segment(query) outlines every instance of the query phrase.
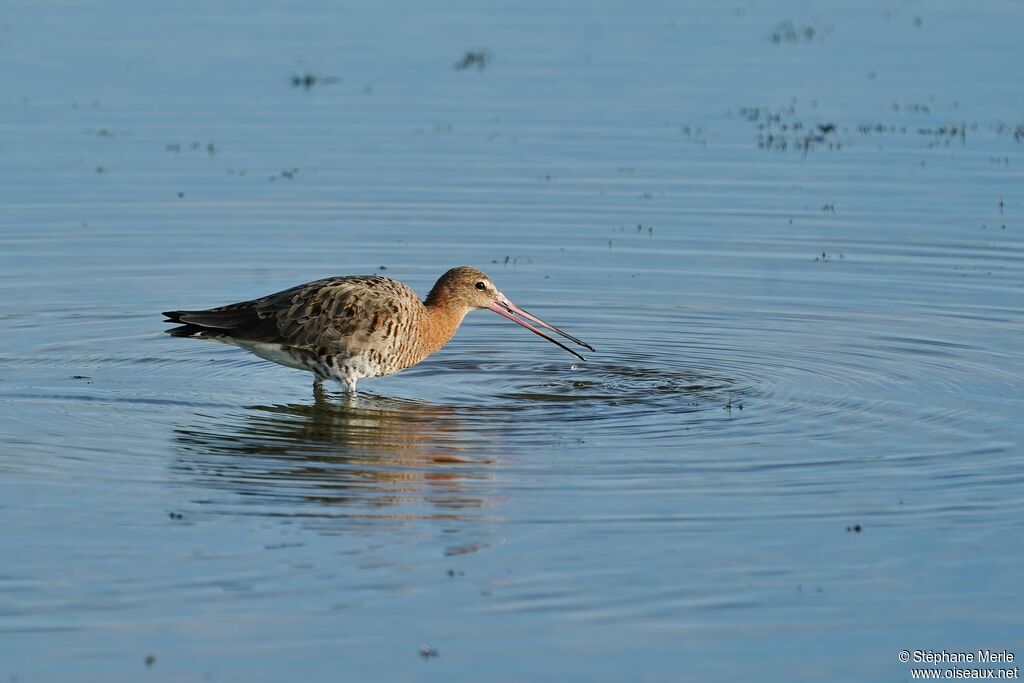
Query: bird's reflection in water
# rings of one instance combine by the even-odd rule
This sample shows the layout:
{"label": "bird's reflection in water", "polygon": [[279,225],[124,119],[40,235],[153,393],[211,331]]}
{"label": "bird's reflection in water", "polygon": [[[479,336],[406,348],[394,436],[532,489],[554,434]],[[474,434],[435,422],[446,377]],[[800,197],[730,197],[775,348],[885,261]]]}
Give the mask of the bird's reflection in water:
{"label": "bird's reflection in water", "polygon": [[[201,418],[197,424],[175,430],[179,454],[176,469],[210,490],[227,491],[246,508],[238,513],[323,518],[343,518],[353,524],[428,518],[454,520],[480,518],[491,494],[490,471],[493,459],[485,455],[484,434],[465,425],[455,408],[362,394],[352,399],[319,391],[310,403],[248,407],[244,413]],[[222,498],[203,502],[226,504]]]}

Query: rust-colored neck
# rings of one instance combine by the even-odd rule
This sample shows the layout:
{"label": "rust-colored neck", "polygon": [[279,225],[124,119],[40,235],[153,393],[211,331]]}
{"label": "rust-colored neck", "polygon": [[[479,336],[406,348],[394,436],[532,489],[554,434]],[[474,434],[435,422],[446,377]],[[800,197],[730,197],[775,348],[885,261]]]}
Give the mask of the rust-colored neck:
{"label": "rust-colored neck", "polygon": [[468,311],[463,306],[457,305],[442,296],[436,296],[433,290],[425,303],[426,314],[420,328],[420,337],[425,357],[435,352],[447,344],[454,335]]}

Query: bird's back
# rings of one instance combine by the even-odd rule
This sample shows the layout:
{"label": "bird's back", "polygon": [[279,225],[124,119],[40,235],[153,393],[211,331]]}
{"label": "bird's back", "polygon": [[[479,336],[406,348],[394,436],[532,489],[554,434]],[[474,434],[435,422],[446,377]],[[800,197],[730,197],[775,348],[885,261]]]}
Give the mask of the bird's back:
{"label": "bird's back", "polygon": [[359,358],[376,368],[375,374],[389,374],[414,364],[422,359],[418,343],[426,311],[416,292],[401,282],[376,275],[328,277],[255,299],[199,311],[175,311],[164,313],[170,320],[182,324],[168,332],[176,336],[197,336],[225,341],[249,348],[265,345],[316,357]]}

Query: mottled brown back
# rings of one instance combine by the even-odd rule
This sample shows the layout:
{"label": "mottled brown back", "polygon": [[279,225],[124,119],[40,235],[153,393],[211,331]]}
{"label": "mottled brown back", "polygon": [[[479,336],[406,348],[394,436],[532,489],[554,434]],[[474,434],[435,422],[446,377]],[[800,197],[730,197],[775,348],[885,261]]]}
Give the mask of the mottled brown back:
{"label": "mottled brown back", "polygon": [[327,278],[301,285],[256,299],[200,311],[176,311],[164,313],[169,319],[183,325],[168,331],[175,336],[201,336],[239,343],[267,343],[308,352],[315,355],[348,357],[360,355],[381,366],[383,375],[417,363],[424,354],[416,346],[416,333],[426,317],[426,310],[415,291],[398,281],[374,275]]}

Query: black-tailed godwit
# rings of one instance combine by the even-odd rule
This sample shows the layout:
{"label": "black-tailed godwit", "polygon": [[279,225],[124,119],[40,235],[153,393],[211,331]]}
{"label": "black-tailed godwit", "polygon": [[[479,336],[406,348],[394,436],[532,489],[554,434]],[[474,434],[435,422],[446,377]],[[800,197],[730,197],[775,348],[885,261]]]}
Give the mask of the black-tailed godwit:
{"label": "black-tailed godwit", "polygon": [[353,394],[359,378],[388,375],[415,365],[444,346],[452,338],[468,311],[486,308],[513,321],[586,361],[584,357],[536,327],[540,326],[593,351],[593,347],[516,306],[496,288],[489,277],[478,269],[465,266],[451,269],[440,277],[423,302],[413,289],[396,280],[374,275],[333,277],[302,284],[277,293],[244,302],[204,310],[165,312],[166,321],[180,324],[167,332],[174,336],[203,338],[236,345],[261,357],[286,366],[314,372],[316,385],[329,378],[339,381]]}

